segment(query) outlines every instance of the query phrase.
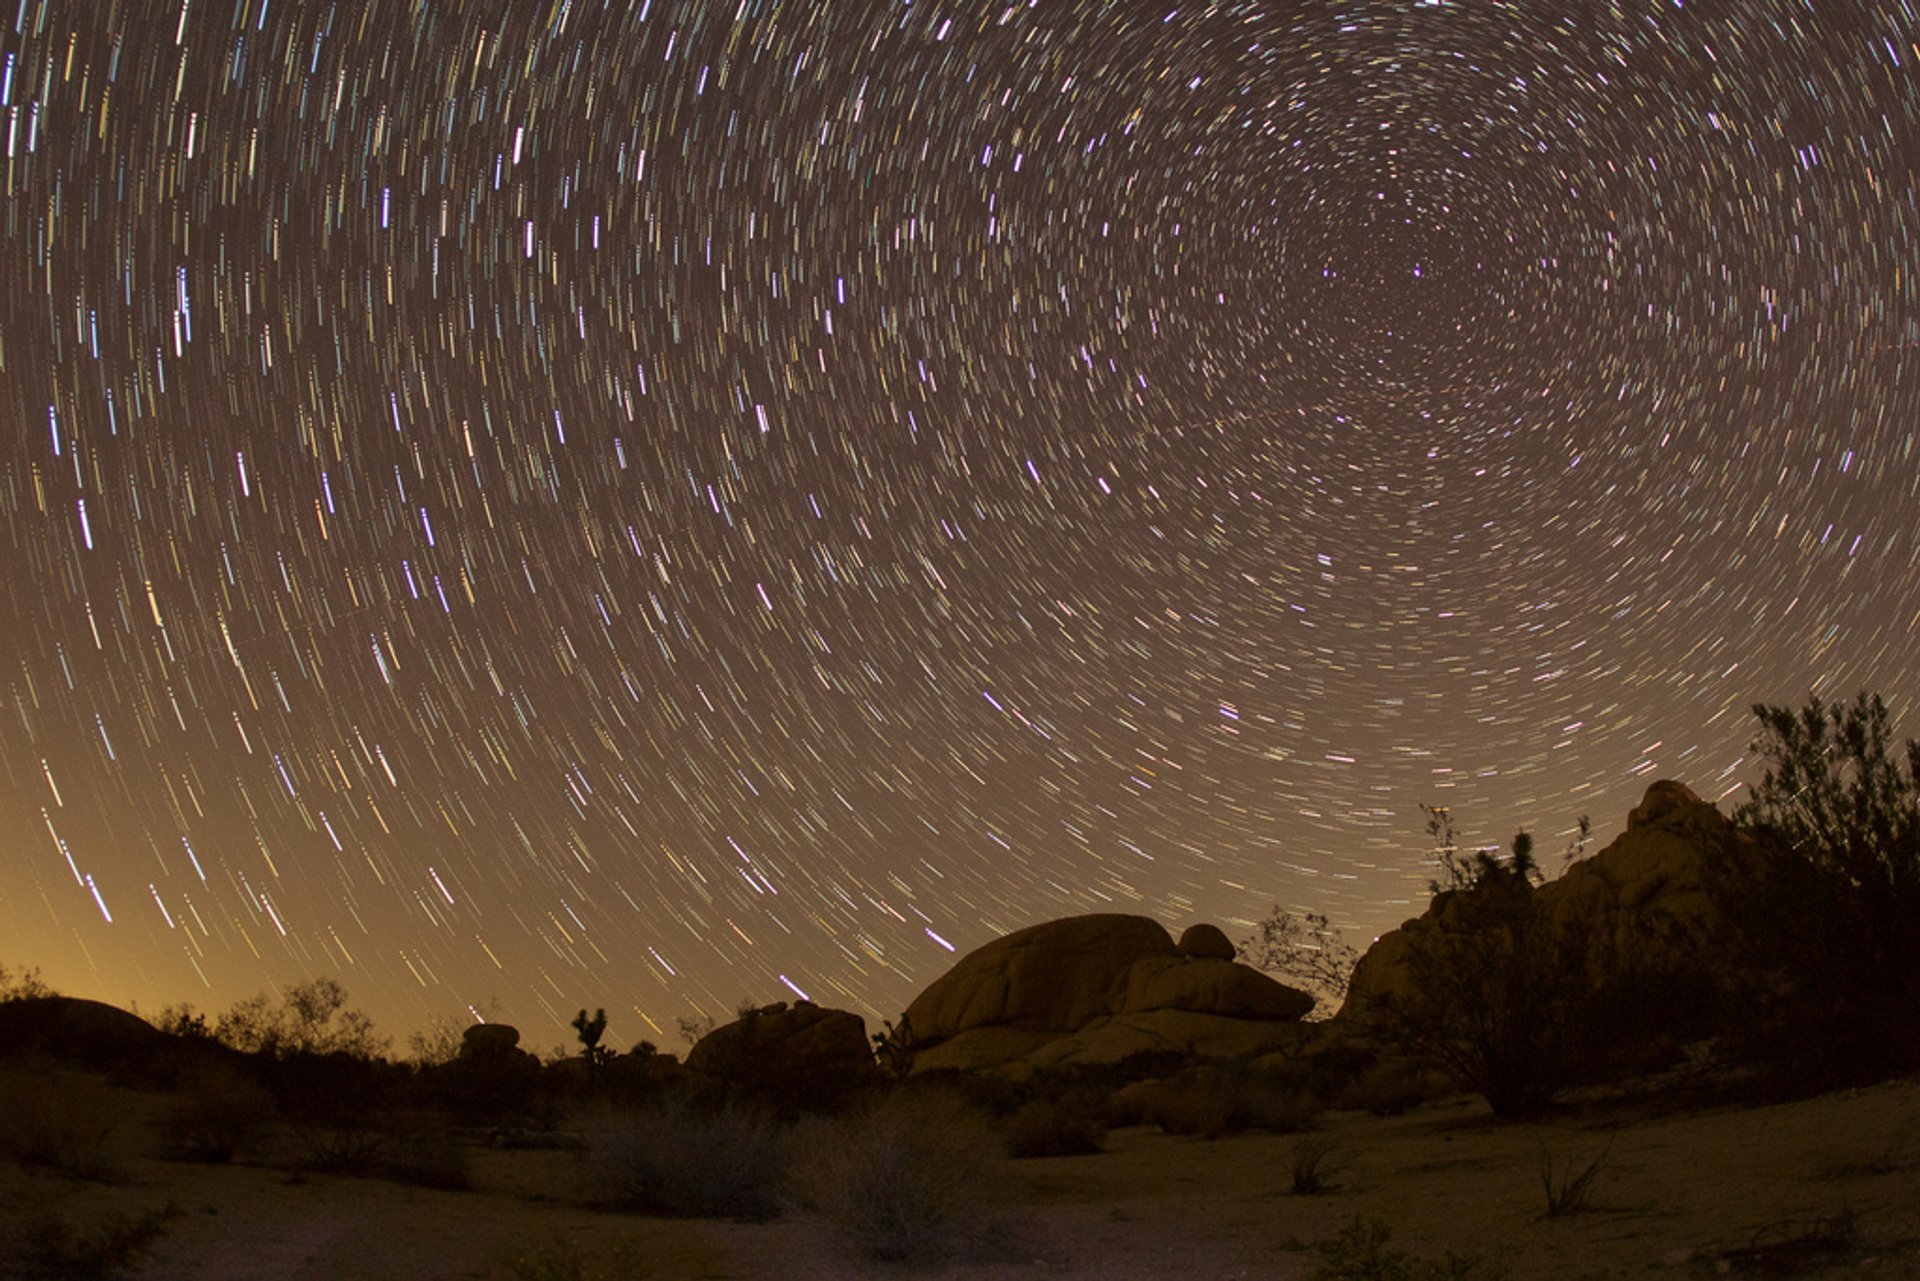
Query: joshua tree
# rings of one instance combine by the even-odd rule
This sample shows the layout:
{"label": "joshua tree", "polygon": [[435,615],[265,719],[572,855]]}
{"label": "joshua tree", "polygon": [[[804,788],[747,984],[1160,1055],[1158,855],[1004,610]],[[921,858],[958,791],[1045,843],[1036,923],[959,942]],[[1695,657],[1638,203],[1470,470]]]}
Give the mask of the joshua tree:
{"label": "joshua tree", "polygon": [[589,1081],[594,1080],[600,1067],[613,1056],[611,1051],[601,1046],[600,1041],[607,1025],[607,1017],[604,1009],[597,1009],[591,1019],[583,1007],[572,1022],[582,1046],[582,1055],[588,1066]]}

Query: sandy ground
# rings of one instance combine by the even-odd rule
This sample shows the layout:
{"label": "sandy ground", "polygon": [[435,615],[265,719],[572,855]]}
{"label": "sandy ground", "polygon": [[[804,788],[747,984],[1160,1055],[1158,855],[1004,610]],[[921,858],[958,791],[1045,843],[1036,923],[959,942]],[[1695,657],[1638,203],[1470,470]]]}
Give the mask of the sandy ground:
{"label": "sandy ground", "polygon": [[[971,1263],[916,1268],[860,1262],[818,1218],[800,1212],[766,1223],[665,1220],[586,1209],[578,1155],[559,1151],[474,1151],[477,1190],[447,1193],[373,1180],[291,1174],[265,1165],[197,1166],[133,1158],[125,1182],[102,1186],[0,1164],[0,1208],[50,1207],[78,1221],[172,1204],[180,1211],[133,1277],[297,1281],[343,1278],[512,1278],[510,1252],[561,1241],[592,1277],[723,1278],[935,1277],[944,1279],[1289,1278],[1309,1276],[1318,1262],[1309,1248],[1360,1215],[1390,1226],[1393,1246],[1430,1259],[1448,1247],[1498,1256],[1516,1281],[1599,1281],[1603,1278],[1757,1276],[1920,1278],[1920,1080],[1774,1106],[1623,1118],[1565,1117],[1537,1125],[1494,1123],[1477,1104],[1457,1099],[1392,1119],[1333,1112],[1313,1136],[1345,1163],[1330,1194],[1297,1197],[1287,1190],[1298,1136],[1249,1135],[1206,1141],[1137,1128],[1115,1132],[1104,1155],[1009,1162],[1000,1171],[1009,1227],[1005,1241]],[[1562,1168],[1602,1160],[1584,1212],[1549,1218],[1539,1176],[1543,1152]],[[1749,1253],[1850,1213],[1854,1231],[1842,1251],[1793,1263],[1782,1247],[1763,1257]],[[624,1249],[629,1266],[608,1265]]]}

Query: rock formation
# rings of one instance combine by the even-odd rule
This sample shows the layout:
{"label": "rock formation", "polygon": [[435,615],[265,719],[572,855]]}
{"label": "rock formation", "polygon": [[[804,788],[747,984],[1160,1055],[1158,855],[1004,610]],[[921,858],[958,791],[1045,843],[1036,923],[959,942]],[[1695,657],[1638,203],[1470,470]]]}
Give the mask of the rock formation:
{"label": "rock formation", "polygon": [[[1664,780],[1653,783],[1628,818],[1626,830],[1597,854],[1573,864],[1563,875],[1532,890],[1522,909],[1545,930],[1549,957],[1587,967],[1580,986],[1596,992],[1621,979],[1646,987],[1655,1000],[1635,1016],[1648,1038],[1681,1031],[1697,1012],[1685,1003],[1701,1001],[1714,979],[1713,934],[1720,915],[1713,884],[1717,863],[1745,848],[1726,817],[1679,782]],[[1436,895],[1426,912],[1379,938],[1359,960],[1338,1020],[1343,1023],[1365,1023],[1385,999],[1415,1010],[1423,999],[1415,956],[1428,939],[1485,928],[1484,922],[1502,920],[1501,912],[1486,913],[1485,894],[1527,891],[1494,884]],[[1649,981],[1665,974],[1672,982]]]}
{"label": "rock formation", "polygon": [[1048,921],[997,939],[968,954],[910,1005],[903,1021],[903,1040],[917,1072],[942,1069],[1019,1071],[1062,1064],[1115,1062],[1135,1052],[1170,1049],[1203,1057],[1230,1057],[1269,1050],[1289,1039],[1289,1029],[1313,1007],[1312,998],[1232,959],[1233,947],[1215,925],[1189,927],[1178,947],[1160,923],[1139,915],[1095,914]]}
{"label": "rock formation", "polygon": [[737,1020],[713,1029],[689,1050],[685,1066],[690,1072],[748,1094],[775,1108],[797,1110],[834,1106],[849,1093],[876,1080],[880,1073],[861,1016],[800,1001],[790,1006],[783,1002],[745,1012]]}

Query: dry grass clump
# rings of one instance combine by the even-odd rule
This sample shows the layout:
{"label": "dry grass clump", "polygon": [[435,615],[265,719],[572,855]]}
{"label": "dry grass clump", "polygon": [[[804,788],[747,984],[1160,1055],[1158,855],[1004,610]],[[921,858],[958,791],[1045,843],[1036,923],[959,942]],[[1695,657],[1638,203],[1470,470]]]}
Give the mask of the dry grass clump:
{"label": "dry grass clump", "polygon": [[1609,1156],[1606,1151],[1583,1165],[1576,1160],[1557,1162],[1551,1150],[1541,1141],[1538,1177],[1547,1203],[1545,1212],[1548,1217],[1559,1217],[1582,1212],[1589,1208],[1589,1199],[1593,1184]]}
{"label": "dry grass clump", "polygon": [[994,1172],[999,1145],[988,1121],[961,1100],[943,1091],[899,1091],[862,1113],[797,1132],[795,1186],[803,1203],[827,1217],[852,1255],[868,1260],[925,1263],[956,1259],[991,1249],[1005,1237]]}
{"label": "dry grass clump", "polygon": [[1329,1140],[1318,1136],[1307,1136],[1298,1141],[1292,1150],[1290,1168],[1290,1191],[1295,1195],[1320,1195],[1334,1190],[1336,1177],[1349,1164],[1346,1155]]}
{"label": "dry grass clump", "polygon": [[602,1198],[627,1208],[688,1217],[754,1219],[772,1217],[779,1208],[778,1192],[785,1170],[785,1153],[778,1130],[761,1115],[731,1108],[703,1111],[678,1100],[668,1100],[615,1121],[589,1139],[589,1165]]}
{"label": "dry grass clump", "polygon": [[1388,1244],[1391,1231],[1380,1221],[1357,1217],[1333,1237],[1313,1247],[1319,1262],[1308,1281],[1500,1281],[1509,1274],[1506,1265],[1476,1254],[1463,1254],[1449,1250],[1439,1260],[1421,1259]]}

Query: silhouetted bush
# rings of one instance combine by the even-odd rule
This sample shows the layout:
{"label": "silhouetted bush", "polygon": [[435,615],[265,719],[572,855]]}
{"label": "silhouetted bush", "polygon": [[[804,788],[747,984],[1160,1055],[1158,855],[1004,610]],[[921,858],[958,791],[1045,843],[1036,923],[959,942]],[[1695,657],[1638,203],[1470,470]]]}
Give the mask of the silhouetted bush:
{"label": "silhouetted bush", "polygon": [[1771,1061],[1812,1085],[1902,1071],[1920,1065],[1920,744],[1909,738],[1896,753],[1885,704],[1862,692],[1850,706],[1812,698],[1800,711],[1761,704],[1753,709],[1761,727],[1752,749],[1765,765],[1763,777],[1733,817],[1761,851],[1756,861],[1731,850],[1726,868],[1728,947],[1734,956],[1743,1018],[1727,1031],[1739,1050]]}
{"label": "silhouetted bush", "polygon": [[678,1099],[667,1099],[636,1114],[619,1117],[589,1138],[589,1162],[599,1198],[624,1208],[693,1217],[765,1219],[777,1212],[779,1187],[785,1171],[785,1153],[780,1132],[762,1115],[732,1108],[705,1110]]}
{"label": "silhouetted bush", "polygon": [[333,978],[322,977],[289,987],[278,1002],[263,993],[240,1002],[216,1021],[213,1034],[220,1042],[245,1053],[277,1056],[294,1054],[314,1056],[341,1055],[370,1060],[385,1054],[389,1040],[375,1033],[370,1019],[362,1012],[348,1007],[346,989]]}

